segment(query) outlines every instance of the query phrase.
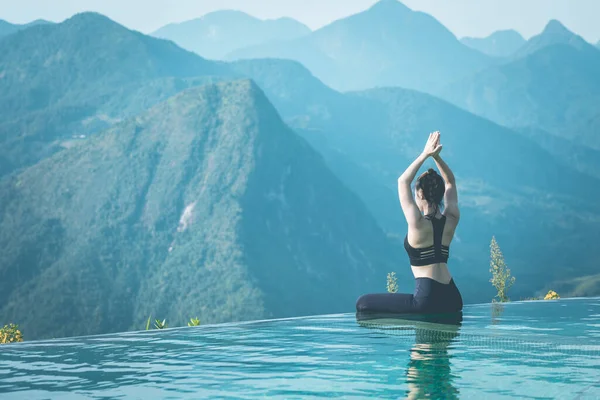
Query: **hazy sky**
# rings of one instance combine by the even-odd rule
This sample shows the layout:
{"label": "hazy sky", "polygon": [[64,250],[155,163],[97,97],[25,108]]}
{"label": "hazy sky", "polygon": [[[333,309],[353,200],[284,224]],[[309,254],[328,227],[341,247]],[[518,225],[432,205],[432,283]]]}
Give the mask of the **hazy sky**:
{"label": "hazy sky", "polygon": [[[56,21],[61,21],[80,11],[97,11],[130,28],[149,33],[168,23],[182,21],[198,17],[208,12],[220,9],[237,9],[261,18],[292,17],[315,29],[332,21],[368,8],[376,0],[0,0],[0,18],[17,24],[40,18]],[[571,30],[594,43],[600,40],[600,0],[405,0],[402,2],[411,8],[432,14],[458,36],[485,36],[496,30],[514,28],[527,38],[540,32],[550,19],[558,19]]]}

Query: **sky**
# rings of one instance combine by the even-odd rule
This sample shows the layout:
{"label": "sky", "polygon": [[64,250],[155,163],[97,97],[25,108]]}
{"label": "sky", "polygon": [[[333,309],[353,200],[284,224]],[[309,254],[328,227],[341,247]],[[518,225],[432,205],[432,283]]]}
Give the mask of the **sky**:
{"label": "sky", "polygon": [[[0,0],[0,18],[15,23],[23,23],[40,18],[58,22],[82,11],[97,11],[130,28],[147,34],[171,22],[179,22],[199,17],[209,12],[224,9],[236,9],[263,19],[285,16],[295,18],[313,29],[317,29],[337,19],[363,11],[374,4],[376,0],[17,0]],[[594,44],[600,40],[600,0],[403,0],[402,2],[414,10],[427,12],[435,17],[459,37],[468,36],[483,37],[502,29],[515,29],[527,38],[539,33],[550,19],[558,19],[568,28]]]}

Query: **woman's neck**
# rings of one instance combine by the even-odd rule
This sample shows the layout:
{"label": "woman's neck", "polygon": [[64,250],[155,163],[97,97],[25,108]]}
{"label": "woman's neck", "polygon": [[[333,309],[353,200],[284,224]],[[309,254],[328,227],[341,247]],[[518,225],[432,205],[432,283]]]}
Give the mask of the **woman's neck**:
{"label": "woman's neck", "polygon": [[423,214],[426,216],[431,216],[435,217],[440,212],[439,207],[439,206],[432,204],[427,203],[426,205],[425,203],[423,210]]}

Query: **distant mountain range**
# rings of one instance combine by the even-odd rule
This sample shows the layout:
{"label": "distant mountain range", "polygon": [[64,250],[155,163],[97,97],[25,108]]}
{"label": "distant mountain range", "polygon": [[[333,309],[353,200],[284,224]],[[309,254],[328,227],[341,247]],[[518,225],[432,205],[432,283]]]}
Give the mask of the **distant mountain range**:
{"label": "distant mountain range", "polygon": [[180,23],[170,24],[151,34],[156,37],[172,40],[183,48],[194,52],[206,58],[213,59],[220,59],[229,53],[245,47],[263,44],[275,41],[281,41],[293,39],[309,34],[311,30],[303,24],[291,18],[283,18],[272,20],[262,20],[238,11],[225,10],[210,13],[200,18]]}
{"label": "distant mountain range", "polygon": [[299,39],[254,46],[231,53],[225,59],[232,60],[259,58],[280,58],[298,61],[308,68],[314,75],[329,86],[342,91],[359,90],[382,86],[399,86],[433,93],[444,85],[482,69],[493,62],[489,57],[464,45],[447,29],[430,15],[413,11],[396,0],[381,0],[366,11],[335,22]]}
{"label": "distant mountain range", "polygon": [[[403,88],[381,88],[349,93],[334,91],[298,62],[278,59],[243,60],[230,63],[207,60],[170,42],[128,30],[101,15],[84,12],[60,24],[25,29],[0,41],[0,157],[0,316],[21,325],[31,338],[108,332],[140,328],[147,317],[167,318],[172,327],[195,315],[205,323],[247,319],[351,311],[359,293],[385,290],[385,274],[394,271],[399,274],[400,291],[412,290],[412,279],[401,241],[407,232],[396,194],[396,178],[419,152],[429,131],[441,129],[445,156],[457,175],[463,216],[452,247],[451,270],[467,302],[489,301],[495,293],[489,282],[489,240],[495,234],[517,282],[510,295],[515,299],[536,295],[558,282],[574,288],[576,278],[598,274],[596,259],[580,248],[593,248],[600,233],[599,177],[577,172],[582,166],[565,162],[569,148],[586,153],[584,165],[594,166],[593,133],[576,145],[566,132],[556,129],[561,117],[594,116],[596,48],[552,43],[525,56],[486,69],[456,83],[456,103],[467,109],[476,93],[502,100],[477,110],[505,127],[430,95]],[[395,1],[388,0],[373,7],[382,16],[402,10]],[[516,121],[506,107],[512,102],[524,108]],[[421,15],[408,10],[406,22]],[[451,42],[477,55],[454,38]]]}
{"label": "distant mountain range", "polygon": [[600,151],[600,137],[596,133],[600,128],[600,77],[600,51],[576,35],[570,32],[556,21],[551,21],[543,33],[530,39],[526,45],[517,52],[512,61],[480,72],[448,86],[444,92],[444,98],[472,112],[509,127],[519,130],[537,129]]}
{"label": "distant mountain range", "polygon": [[67,140],[107,128],[118,119],[136,114],[188,86],[184,81],[197,81],[202,78],[229,73],[226,64],[206,60],[180,48],[171,42],[152,38],[127,29],[99,14],[85,13],[74,16],[60,24],[43,26],[18,32],[0,43],[0,91],[3,95],[0,99],[0,177],[20,168],[34,164],[42,158],[62,148]]}
{"label": "distant mountain range", "polygon": [[51,22],[39,19],[41,20],[36,20],[26,24],[13,24],[3,20],[0,20],[0,38],[30,27],[34,26],[39,25],[51,24]]}
{"label": "distant mountain range", "polygon": [[495,57],[507,57],[513,54],[527,42],[516,30],[500,30],[484,38],[465,37],[460,40],[462,43],[487,55]]}

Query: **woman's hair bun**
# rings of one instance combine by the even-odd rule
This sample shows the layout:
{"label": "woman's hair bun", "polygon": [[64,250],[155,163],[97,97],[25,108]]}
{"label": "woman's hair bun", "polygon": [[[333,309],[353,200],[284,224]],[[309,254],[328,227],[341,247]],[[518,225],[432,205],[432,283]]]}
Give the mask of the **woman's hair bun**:
{"label": "woman's hair bun", "polygon": [[436,204],[440,204],[443,199],[444,194],[445,190],[445,182],[435,169],[429,168],[426,173],[422,174],[417,181],[416,187],[423,190],[424,197],[428,202]]}

